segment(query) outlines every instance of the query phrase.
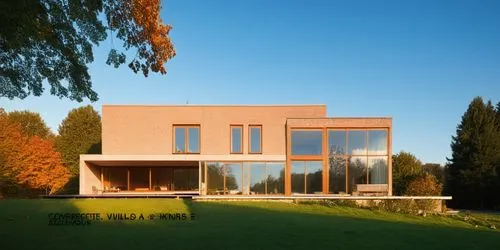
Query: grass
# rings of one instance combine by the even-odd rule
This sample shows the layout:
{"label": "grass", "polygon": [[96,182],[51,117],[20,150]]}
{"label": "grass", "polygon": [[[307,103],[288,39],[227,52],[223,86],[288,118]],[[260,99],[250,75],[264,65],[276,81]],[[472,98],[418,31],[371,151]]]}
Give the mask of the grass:
{"label": "grass", "polygon": [[[347,207],[327,207],[317,204],[299,204],[272,202],[195,202],[179,200],[157,199],[99,199],[77,200],[0,200],[0,249],[140,249],[301,249],[473,249],[500,249],[500,232],[482,227],[477,228],[463,220],[442,216],[432,216],[422,217]],[[80,213],[100,213],[104,220],[87,226],[48,226],[48,213]],[[148,220],[147,215],[157,213],[183,213],[194,214],[194,220],[179,221],[165,220]],[[106,213],[143,213],[147,218],[143,221],[107,221]],[[475,217],[483,216],[488,219],[487,215],[475,213]]]}

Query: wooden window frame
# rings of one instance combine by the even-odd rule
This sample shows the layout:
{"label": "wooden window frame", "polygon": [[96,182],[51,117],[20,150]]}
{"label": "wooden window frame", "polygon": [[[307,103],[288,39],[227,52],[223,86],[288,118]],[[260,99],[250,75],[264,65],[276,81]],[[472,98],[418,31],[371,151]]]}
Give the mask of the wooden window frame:
{"label": "wooden window frame", "polygon": [[[243,154],[244,150],[243,149],[244,142],[243,144],[243,137],[244,139],[243,132],[244,126],[239,124],[233,124],[231,125],[230,126],[230,154]],[[234,152],[233,149],[233,128],[240,128],[241,133],[240,138],[240,147],[241,151],[239,152]]]}
{"label": "wooden window frame", "polygon": [[[174,124],[172,127],[172,146],[173,144],[172,150],[173,154],[200,154],[201,150],[201,126],[198,124]],[[189,146],[189,135],[188,137],[189,132],[189,128],[197,128],[198,130],[198,152],[188,152]],[[182,152],[176,152],[176,146],[175,139],[176,141],[175,129],[178,128],[184,128],[184,151]]]}
{"label": "wooden window frame", "polygon": [[[252,124],[248,126],[248,154],[262,154],[263,150],[263,126],[258,124]],[[252,142],[251,138],[252,132],[252,128],[260,128],[260,148],[259,146],[260,151],[258,152],[252,152]]]}

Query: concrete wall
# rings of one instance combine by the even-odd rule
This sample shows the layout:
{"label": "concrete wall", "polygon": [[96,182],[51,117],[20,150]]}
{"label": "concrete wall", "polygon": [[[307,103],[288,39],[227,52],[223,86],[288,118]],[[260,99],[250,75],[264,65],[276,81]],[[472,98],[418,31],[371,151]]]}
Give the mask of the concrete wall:
{"label": "concrete wall", "polygon": [[326,106],[322,105],[258,106],[196,106],[192,105],[180,106],[145,106],[123,105],[103,105],[102,112],[102,154],[128,154],[139,155],[143,154],[152,155],[158,154],[163,155],[171,155],[173,144],[173,125],[178,124],[186,125],[187,124],[200,125],[200,155],[224,155],[230,153],[230,125],[243,125],[243,153],[248,154],[248,125],[262,125],[262,154],[275,155],[286,155],[285,137],[286,138],[285,126],[287,118],[315,118],[326,117]]}
{"label": "concrete wall", "polygon": [[101,180],[101,172],[100,168],[90,163],[85,162],[85,160],[80,157],[80,164],[79,187],[79,193],[82,194],[93,194],[92,190],[92,186],[94,186],[98,189],[100,190],[102,189]]}

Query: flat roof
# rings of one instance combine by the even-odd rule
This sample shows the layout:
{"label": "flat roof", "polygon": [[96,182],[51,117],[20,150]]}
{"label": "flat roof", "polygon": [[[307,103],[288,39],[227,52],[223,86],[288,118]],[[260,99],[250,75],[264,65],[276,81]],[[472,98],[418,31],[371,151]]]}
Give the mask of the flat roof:
{"label": "flat roof", "polygon": [[207,105],[199,104],[164,104],[166,105],[158,104],[102,104],[103,107],[326,107],[326,104],[205,104]]}

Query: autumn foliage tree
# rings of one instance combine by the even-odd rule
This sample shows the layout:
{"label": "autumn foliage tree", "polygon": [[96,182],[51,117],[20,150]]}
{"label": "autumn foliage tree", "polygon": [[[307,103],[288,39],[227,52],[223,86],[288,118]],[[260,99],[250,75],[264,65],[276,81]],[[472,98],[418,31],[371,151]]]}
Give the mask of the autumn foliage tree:
{"label": "autumn foliage tree", "polygon": [[21,153],[18,155],[17,160],[13,165],[15,173],[17,171],[16,180],[22,185],[34,190],[40,190],[46,194],[53,194],[63,188],[68,181],[70,176],[68,169],[62,165],[61,156],[59,152],[54,151],[52,141],[44,140],[37,136],[29,138],[26,144],[23,145]]}
{"label": "autumn foliage tree", "polygon": [[7,196],[21,196],[28,193],[33,194],[43,193],[52,194],[62,188],[68,180],[69,176],[69,172],[62,164],[60,154],[54,150],[53,145],[51,140],[40,138],[38,135],[30,136],[23,134],[23,130],[20,123],[9,119],[7,113],[0,110],[0,197]]}
{"label": "autumn foliage tree", "polygon": [[[115,67],[125,63],[136,73],[141,71],[146,77],[150,71],[166,74],[164,64],[176,54],[169,36],[171,26],[163,24],[160,16],[161,0],[6,0],[0,2],[0,63],[0,97],[15,98],[24,98],[30,95],[40,96],[44,90],[43,82],[47,82],[50,87],[50,93],[59,97],[67,97],[72,100],[82,101],[85,97],[94,102],[98,99],[98,95],[92,88],[92,81],[86,65],[94,61],[93,46],[102,43],[109,35],[123,41],[122,49],[115,49],[113,41],[106,63]],[[124,51],[131,49],[135,56],[127,61]]]}

